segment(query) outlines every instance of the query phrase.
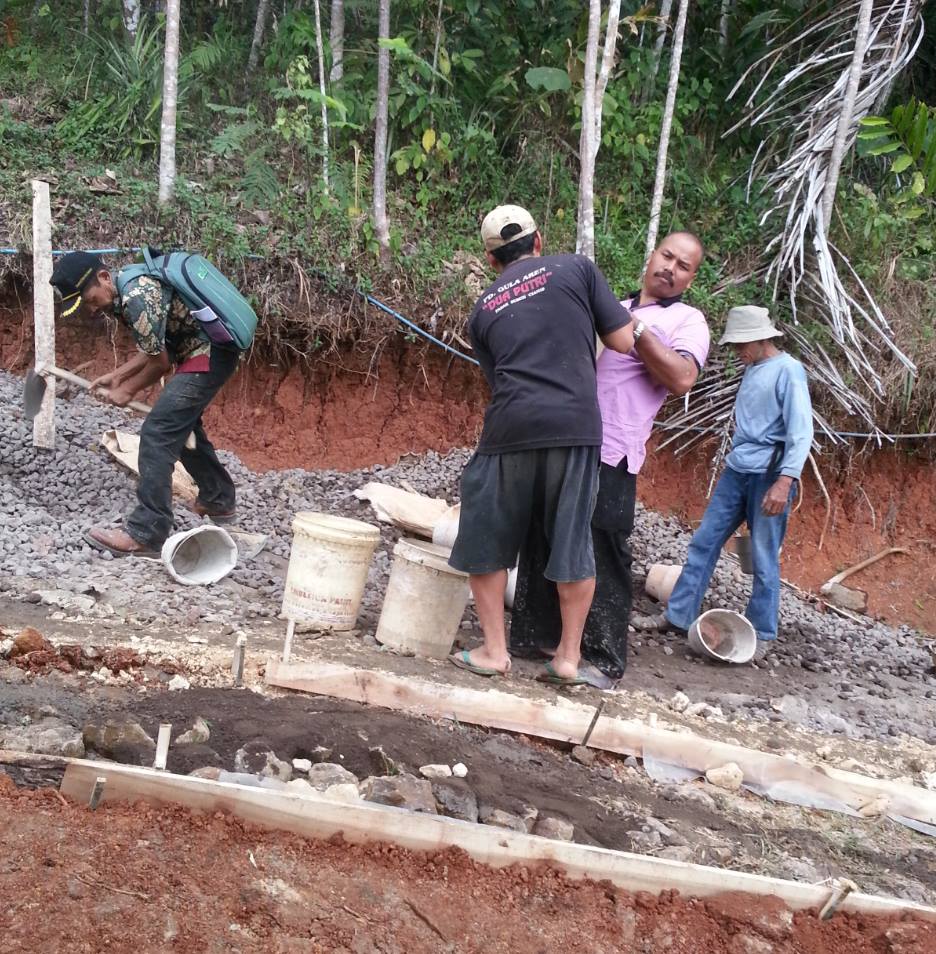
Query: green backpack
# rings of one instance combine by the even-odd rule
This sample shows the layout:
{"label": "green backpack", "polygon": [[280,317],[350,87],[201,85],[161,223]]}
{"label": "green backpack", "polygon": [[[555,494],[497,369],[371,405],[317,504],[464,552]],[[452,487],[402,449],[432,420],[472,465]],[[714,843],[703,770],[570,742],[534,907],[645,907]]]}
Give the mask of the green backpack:
{"label": "green backpack", "polygon": [[183,252],[158,253],[147,247],[143,250],[144,262],[124,267],[116,274],[117,293],[123,298],[125,289],[130,282],[142,276],[153,277],[177,292],[212,342],[219,345],[247,351],[253,340],[258,320],[252,307],[228,279],[200,254]]}

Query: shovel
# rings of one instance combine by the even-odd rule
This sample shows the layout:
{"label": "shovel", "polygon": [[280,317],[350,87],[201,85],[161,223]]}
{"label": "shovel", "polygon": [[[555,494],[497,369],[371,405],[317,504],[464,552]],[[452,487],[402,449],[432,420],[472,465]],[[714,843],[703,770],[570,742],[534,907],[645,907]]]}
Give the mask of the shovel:
{"label": "shovel", "polygon": [[[28,369],[23,390],[24,413],[28,419],[33,420],[38,413],[48,385],[45,376],[50,375],[85,390],[90,391],[90,381],[68,371],[52,366],[45,366],[41,370],[33,369]],[[149,405],[136,401],[131,401],[125,406],[142,414],[148,414],[152,409]],[[189,450],[196,447],[194,434],[190,434],[185,445]]]}
{"label": "shovel", "polygon": [[853,574],[892,554],[904,554],[909,553],[905,548],[893,547],[882,551],[871,557],[843,571],[826,581],[820,588],[820,593],[832,603],[842,608],[864,613],[867,609],[867,594],[863,591],[843,586],[842,581]]}

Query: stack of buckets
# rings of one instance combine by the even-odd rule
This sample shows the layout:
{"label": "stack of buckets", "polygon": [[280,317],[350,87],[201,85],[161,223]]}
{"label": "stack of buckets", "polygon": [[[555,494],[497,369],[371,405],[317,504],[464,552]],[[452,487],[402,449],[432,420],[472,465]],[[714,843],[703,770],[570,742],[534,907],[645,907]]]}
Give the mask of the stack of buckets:
{"label": "stack of buckets", "polygon": [[[312,512],[299,512],[293,522],[294,535],[281,614],[298,625],[319,630],[346,631],[355,628],[373,555],[381,536],[377,527],[361,521]],[[430,543],[404,537],[394,547],[394,560],[376,634],[377,641],[402,652],[443,659],[450,651],[469,597],[467,576],[447,566],[448,549]]]}

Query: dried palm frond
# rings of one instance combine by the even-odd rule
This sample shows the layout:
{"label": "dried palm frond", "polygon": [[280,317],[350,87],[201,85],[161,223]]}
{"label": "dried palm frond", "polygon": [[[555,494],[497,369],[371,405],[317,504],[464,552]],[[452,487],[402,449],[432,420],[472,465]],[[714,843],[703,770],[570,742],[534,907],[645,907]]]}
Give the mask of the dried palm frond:
{"label": "dried palm frond", "polygon": [[[914,364],[897,344],[891,325],[845,254],[830,241],[822,209],[833,144],[847,97],[862,0],[827,2],[819,4],[774,40],[768,52],[746,70],[728,97],[753,84],[743,104],[743,115],[725,136],[743,127],[763,129],[763,138],[751,164],[748,187],[757,179],[774,200],[760,225],[775,230],[765,243],[761,273],[772,300],[788,300],[791,316],[785,328],[814,382],[846,414],[857,418],[882,440],[876,413],[885,394],[884,365],[895,360],[913,375]],[[854,145],[861,119],[872,112],[914,55],[923,37],[922,0],[873,0],[866,49],[860,68],[854,104],[844,130],[846,150]],[[675,431],[667,443],[691,438],[679,448],[693,444],[701,427],[705,433],[720,433],[731,424],[724,411],[727,395],[736,391],[737,379],[728,379],[723,361],[706,373],[705,386],[692,395],[691,409],[667,418],[666,429]],[[836,443],[832,428],[817,412],[817,434]]]}

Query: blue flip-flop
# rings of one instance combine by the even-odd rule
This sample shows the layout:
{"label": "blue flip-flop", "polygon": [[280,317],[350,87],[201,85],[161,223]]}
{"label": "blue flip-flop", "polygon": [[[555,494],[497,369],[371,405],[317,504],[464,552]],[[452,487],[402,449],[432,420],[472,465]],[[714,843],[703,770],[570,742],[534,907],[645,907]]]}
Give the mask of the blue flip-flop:
{"label": "blue flip-flop", "polygon": [[536,677],[537,681],[561,687],[571,687],[585,685],[589,684],[589,680],[579,673],[574,677],[568,677],[562,676],[556,672],[552,662],[547,662],[544,667],[544,672]]}
{"label": "blue flip-flop", "polygon": [[505,671],[479,666],[471,662],[469,651],[464,649],[449,656],[448,660],[457,667],[468,671],[480,676],[488,677],[503,676],[510,670]]}

